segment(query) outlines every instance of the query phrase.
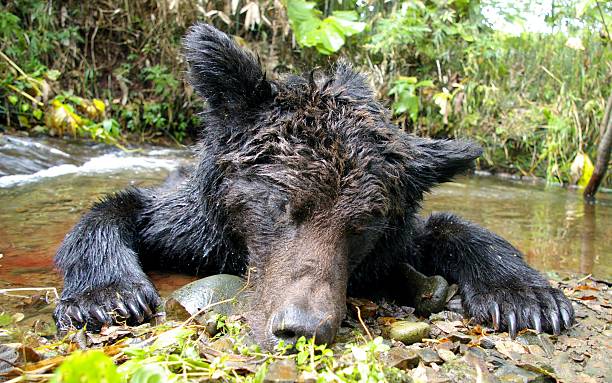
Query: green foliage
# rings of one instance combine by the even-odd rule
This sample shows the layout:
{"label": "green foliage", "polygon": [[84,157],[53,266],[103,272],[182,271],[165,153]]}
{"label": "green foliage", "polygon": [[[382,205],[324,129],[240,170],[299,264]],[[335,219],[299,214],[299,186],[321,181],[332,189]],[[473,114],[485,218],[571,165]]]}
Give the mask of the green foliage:
{"label": "green foliage", "polygon": [[414,124],[416,123],[419,110],[419,98],[417,94],[417,89],[425,87],[433,87],[434,85],[433,81],[427,80],[417,82],[417,78],[400,76],[394,83],[388,94],[390,96],[394,96],[394,101],[392,105],[392,108],[394,115],[408,114]]}
{"label": "green foliage", "polygon": [[[341,2],[294,0],[279,2],[231,2],[229,9],[224,1],[210,0],[204,8],[191,1],[174,8],[164,2],[136,3],[114,0],[103,4],[99,2],[16,0],[0,6],[0,119],[7,128],[50,134],[59,132],[111,142],[126,135],[149,141],[163,136],[178,141],[197,136],[201,104],[182,80],[186,68],[181,58],[180,40],[187,26],[200,19],[237,36],[237,40],[258,52],[268,72],[302,69],[328,65],[327,56],[339,53],[349,58],[358,69],[372,74],[372,81],[380,95],[393,97],[392,110],[397,123],[403,128],[420,135],[440,137],[468,137],[478,140],[486,150],[479,167],[545,177],[550,182],[571,183],[571,163],[580,153],[594,158],[605,101],[610,92],[612,3],[601,0],[555,0],[545,20],[551,30],[546,33],[525,32],[514,36],[494,29],[484,10],[494,11],[500,18],[527,26],[524,16],[533,2],[515,2],[448,0]],[[64,129],[52,129],[46,123],[56,95],[75,94],[85,100],[103,99],[107,108],[103,117],[90,118],[71,102],[61,109],[66,116],[80,115],[84,124],[76,124],[68,117]],[[98,9],[116,9],[118,13],[100,13]],[[429,78],[433,83],[416,81]]]}
{"label": "green foliage", "polygon": [[297,43],[303,47],[315,47],[320,54],[330,55],[340,50],[345,43],[347,37],[363,32],[366,26],[364,22],[358,21],[358,14],[354,11],[336,11],[331,15],[321,20],[322,12],[316,8],[316,3],[304,0],[285,0],[289,22],[295,35]]}
{"label": "green foliage", "polygon": [[122,380],[112,360],[101,351],[97,350],[84,351],[77,351],[66,358],[55,372],[51,381],[53,383],[77,383],[88,382],[111,383],[121,383]]}
{"label": "green foliage", "polygon": [[170,73],[167,67],[163,65],[155,65],[155,66],[144,68],[143,72],[144,80],[152,82],[154,91],[158,95],[163,97],[167,97],[177,90],[179,82],[172,73]]}

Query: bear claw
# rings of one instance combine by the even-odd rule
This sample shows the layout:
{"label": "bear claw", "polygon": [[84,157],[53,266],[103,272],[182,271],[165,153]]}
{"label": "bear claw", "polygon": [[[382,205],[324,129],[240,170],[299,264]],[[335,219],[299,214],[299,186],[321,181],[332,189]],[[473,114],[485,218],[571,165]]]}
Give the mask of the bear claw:
{"label": "bear claw", "polygon": [[495,330],[499,330],[500,318],[500,311],[499,306],[496,302],[492,302],[491,305],[490,310],[492,319],[492,323]]}
{"label": "bear claw", "polygon": [[131,285],[111,285],[103,288],[90,290],[86,293],[64,296],[58,304],[54,312],[54,316],[58,329],[64,331],[73,328],[81,328],[85,326],[90,330],[97,331],[103,326],[115,323],[139,324],[152,317],[155,309],[160,302],[160,298],[152,285],[140,283],[135,286]]}
{"label": "bear claw", "polygon": [[527,287],[512,289],[475,288],[471,286],[464,286],[463,293],[464,297],[463,301],[467,313],[481,323],[491,323],[495,331],[507,331],[512,339],[517,336],[518,331],[527,328],[533,328],[537,333],[546,332],[558,335],[564,330],[570,329],[574,321],[574,311],[569,300],[558,290],[551,287]]}

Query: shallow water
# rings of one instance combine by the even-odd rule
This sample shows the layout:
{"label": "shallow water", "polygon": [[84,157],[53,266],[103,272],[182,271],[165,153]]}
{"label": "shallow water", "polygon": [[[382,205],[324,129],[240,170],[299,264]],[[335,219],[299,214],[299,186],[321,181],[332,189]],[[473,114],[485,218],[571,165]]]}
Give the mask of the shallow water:
{"label": "shallow water", "polygon": [[[189,152],[156,148],[152,147],[136,153],[123,153],[115,149],[100,145],[88,145],[49,140],[41,141],[20,138],[22,144],[11,142],[7,150],[6,137],[0,137],[0,283],[0,288],[39,287],[61,287],[61,279],[52,268],[52,257],[67,231],[92,204],[104,194],[130,186],[152,186],[161,182],[172,168],[191,157]],[[541,271],[578,272],[612,280],[612,195],[601,195],[597,205],[584,205],[579,193],[555,187],[548,188],[488,177],[462,177],[437,189],[427,197],[424,207],[425,214],[435,211],[451,211],[485,226],[506,238],[526,254],[528,262]],[[195,278],[193,277],[156,273],[151,276],[163,295]]]}

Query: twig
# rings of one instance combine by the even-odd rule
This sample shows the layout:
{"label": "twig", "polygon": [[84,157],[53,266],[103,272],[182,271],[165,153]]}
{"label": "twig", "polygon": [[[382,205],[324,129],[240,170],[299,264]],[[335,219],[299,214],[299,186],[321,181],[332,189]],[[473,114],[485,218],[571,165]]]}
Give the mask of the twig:
{"label": "twig", "polygon": [[26,93],[12,85],[13,84],[6,84],[7,87],[18,93],[27,98],[34,103],[40,106],[42,106],[44,105],[41,101],[37,100],[27,93]]}
{"label": "twig", "polygon": [[563,85],[563,82],[559,79],[551,72],[545,67],[543,65],[539,66],[550,76],[555,80],[561,85]]}
{"label": "twig", "polygon": [[56,299],[59,299],[59,296],[55,287],[29,287],[27,288],[18,288],[0,289],[0,294],[4,294],[17,291],[49,291],[49,290],[53,291],[54,295],[55,295]]}
{"label": "twig", "polygon": [[609,40],[612,40],[612,35],[610,35],[607,24],[606,24],[604,15],[600,6],[599,1],[596,0],[595,2],[598,10],[600,14],[602,24],[603,24],[605,31],[606,29],[607,36]]}
{"label": "twig", "polygon": [[364,329],[370,341],[374,339],[373,338],[369,330],[365,324],[361,317],[360,309],[356,304],[355,308],[357,309],[357,313],[358,319],[360,323]]}

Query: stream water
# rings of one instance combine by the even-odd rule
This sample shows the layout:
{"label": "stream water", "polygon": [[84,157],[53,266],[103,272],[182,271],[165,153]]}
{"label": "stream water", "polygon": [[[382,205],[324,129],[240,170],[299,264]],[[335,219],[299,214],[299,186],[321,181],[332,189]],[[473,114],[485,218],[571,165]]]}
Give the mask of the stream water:
{"label": "stream water", "polygon": [[[172,168],[192,157],[189,151],[149,147],[138,152],[126,153],[112,147],[56,140],[38,140],[5,136],[0,136],[0,272],[0,288],[47,287],[61,287],[61,279],[53,269],[52,259],[57,248],[67,231],[92,204],[103,195],[130,186],[152,186],[161,182]],[[600,194],[596,205],[584,205],[579,192],[540,185],[529,185],[515,181],[502,181],[495,177],[461,177],[438,188],[425,199],[424,213],[443,210],[455,212],[496,232],[509,240],[525,254],[529,263],[541,271],[574,272],[593,275],[603,279],[612,279],[612,195]],[[155,273],[151,277],[163,295],[195,278],[189,276]]]}

